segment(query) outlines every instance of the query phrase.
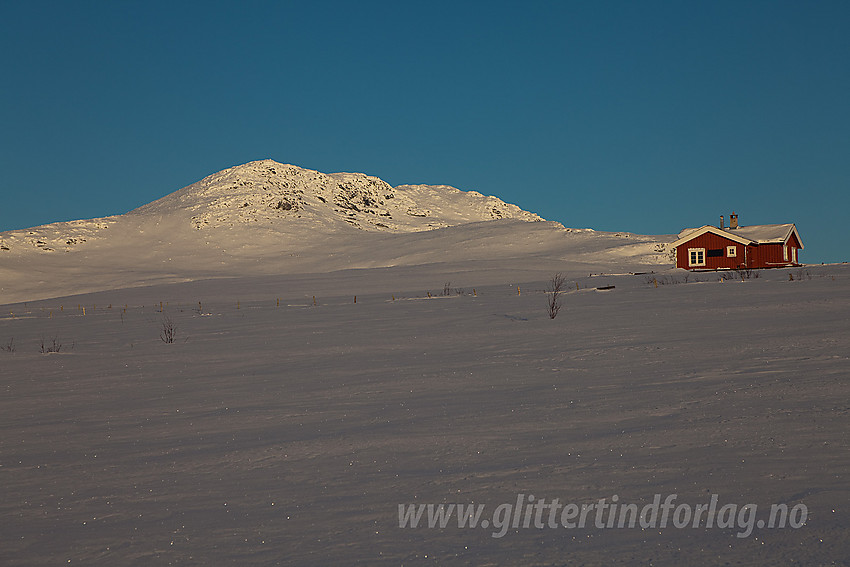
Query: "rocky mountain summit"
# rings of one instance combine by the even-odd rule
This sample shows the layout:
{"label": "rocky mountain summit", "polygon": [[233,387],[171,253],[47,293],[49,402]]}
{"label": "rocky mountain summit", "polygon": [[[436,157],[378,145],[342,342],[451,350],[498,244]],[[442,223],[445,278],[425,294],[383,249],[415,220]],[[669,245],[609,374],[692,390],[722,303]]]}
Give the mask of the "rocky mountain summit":
{"label": "rocky mountain summit", "polygon": [[101,218],[63,222],[0,233],[0,303],[162,283],[300,273],[313,274],[353,269],[414,267],[430,274],[468,272],[474,281],[499,280],[510,274],[543,274],[569,268],[584,271],[645,271],[647,266],[669,262],[665,243],[674,239],[567,228],[494,197],[441,185],[404,185],[393,187],[376,177],[358,173],[323,173],[265,159],[226,169],[125,214]]}
{"label": "rocky mountain summit", "polygon": [[116,224],[140,235],[161,232],[167,225],[170,234],[180,233],[186,228],[215,233],[218,228],[263,228],[277,233],[304,236],[310,233],[326,234],[352,227],[371,232],[403,233],[416,232],[497,219],[513,219],[538,222],[545,219],[495,197],[442,185],[402,185],[394,188],[379,178],[359,173],[339,173],[327,174],[266,159],[226,169],[125,214],[95,219],[53,223],[31,228],[0,233],[0,252],[25,253],[34,249],[41,252],[72,251],[88,243],[114,235]]}
{"label": "rocky mountain summit", "polygon": [[461,191],[450,186],[408,185],[393,187],[379,178],[359,173],[341,173],[327,174],[269,160],[261,160],[221,171],[165,197],[131,212],[138,215],[171,214],[177,210],[188,211],[193,228],[202,230],[224,226],[258,223],[271,226],[283,220],[304,219],[326,228],[341,222],[369,231],[411,232],[454,226],[460,224],[505,218],[542,222],[541,217],[492,196],[485,196],[475,191]]}

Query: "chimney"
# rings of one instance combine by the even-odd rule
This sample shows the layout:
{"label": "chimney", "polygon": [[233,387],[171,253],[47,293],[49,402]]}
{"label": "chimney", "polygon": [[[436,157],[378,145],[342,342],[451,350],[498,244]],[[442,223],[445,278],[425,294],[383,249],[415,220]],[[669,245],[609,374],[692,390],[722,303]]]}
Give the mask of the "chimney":
{"label": "chimney", "polygon": [[725,220],[723,215],[721,215],[720,218],[720,223],[719,227],[721,230],[725,230]]}
{"label": "chimney", "polygon": [[730,229],[736,229],[739,227],[738,224],[738,215],[734,212],[733,211],[730,215]]}

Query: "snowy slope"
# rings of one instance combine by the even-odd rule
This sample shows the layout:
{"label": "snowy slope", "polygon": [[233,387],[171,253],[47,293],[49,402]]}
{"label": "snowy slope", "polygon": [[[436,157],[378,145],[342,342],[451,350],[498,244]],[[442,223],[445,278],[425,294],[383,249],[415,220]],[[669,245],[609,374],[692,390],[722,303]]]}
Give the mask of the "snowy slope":
{"label": "snowy slope", "polygon": [[406,185],[393,188],[378,178],[348,173],[326,174],[265,160],[224,170],[126,214],[99,219],[58,223],[0,234],[0,303],[126,287],[211,278],[284,273],[325,273],[341,269],[441,264],[454,266],[450,270],[482,261],[542,270],[573,268],[580,271],[639,270],[668,265],[666,244],[674,239],[569,229],[495,198],[444,186]]}
{"label": "snowy slope", "polygon": [[[523,285],[521,294],[509,282],[476,288],[461,276],[444,297],[442,280],[415,266],[354,270],[328,275],[260,276],[178,283],[7,306],[0,315],[0,346],[13,345],[14,352],[0,351],[0,477],[3,481],[0,540],[4,565],[451,565],[775,565],[842,565],[850,554],[850,511],[847,506],[850,336],[850,270],[846,265],[773,271],[747,281],[720,281],[721,274],[676,274],[657,287],[649,276],[582,277],[568,282],[562,313],[554,321],[546,315],[545,279]],[[757,504],[759,520],[766,520],[771,504],[807,505],[807,523],[798,529],[755,528],[747,538],[742,525],[597,529],[593,514],[585,528],[511,527],[501,539],[491,527],[460,528],[455,518],[444,528],[399,528],[398,504],[474,504],[486,506],[481,520],[491,521],[496,508],[521,496],[589,506],[603,498],[645,506],[657,495],[678,497],[675,504],[704,505],[717,494],[721,505]],[[165,316],[176,325],[176,342],[168,345],[159,339]],[[611,291],[595,291],[596,282],[617,286]],[[60,351],[42,355],[41,343]]]}

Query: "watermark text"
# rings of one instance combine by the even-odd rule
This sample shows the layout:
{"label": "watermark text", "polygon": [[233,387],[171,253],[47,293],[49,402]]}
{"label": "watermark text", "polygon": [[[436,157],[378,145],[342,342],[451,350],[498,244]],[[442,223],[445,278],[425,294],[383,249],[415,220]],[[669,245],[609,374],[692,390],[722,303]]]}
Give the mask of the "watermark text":
{"label": "watermark text", "polygon": [[774,504],[760,518],[758,504],[721,503],[718,494],[712,494],[707,502],[695,504],[677,502],[678,494],[663,496],[657,493],[651,502],[642,504],[620,502],[618,495],[586,503],[563,503],[557,498],[548,501],[544,498],[536,498],[532,495],[518,494],[515,502],[499,504],[487,515],[487,504],[398,504],[399,528],[472,528],[491,529],[493,538],[503,538],[510,529],[565,529],[668,528],[701,528],[737,529],[737,538],[748,538],[755,529],[797,529],[805,525],[809,512],[805,504]]}

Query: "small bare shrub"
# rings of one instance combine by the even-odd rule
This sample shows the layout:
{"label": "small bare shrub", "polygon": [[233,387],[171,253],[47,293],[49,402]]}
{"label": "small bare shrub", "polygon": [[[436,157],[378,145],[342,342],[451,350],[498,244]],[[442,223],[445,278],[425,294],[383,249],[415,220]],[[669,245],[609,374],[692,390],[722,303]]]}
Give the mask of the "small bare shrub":
{"label": "small bare shrub", "polygon": [[547,312],[550,318],[553,319],[557,316],[562,306],[561,300],[561,296],[566,278],[560,273],[556,273],[551,278],[546,291],[547,293]]}
{"label": "small bare shrub", "polygon": [[161,322],[161,327],[160,338],[164,343],[169,344],[174,343],[176,332],[176,326],[168,315],[164,315]]}
{"label": "small bare shrub", "polygon": [[57,338],[55,336],[50,343],[46,342],[44,337],[42,335],[40,342],[40,351],[42,354],[53,353],[59,353],[62,347],[62,344],[57,342]]}
{"label": "small bare shrub", "polygon": [[738,276],[741,280],[754,279],[759,278],[759,274],[758,270],[755,270],[751,268],[739,268],[736,272]]}
{"label": "small bare shrub", "polygon": [[3,345],[0,348],[4,351],[11,353],[15,352],[16,348],[14,344],[14,338],[11,338],[7,344]]}
{"label": "small bare shrub", "polygon": [[[646,283],[655,285],[656,287],[660,285],[677,285],[683,283],[678,277],[674,276],[650,276],[645,279]],[[685,276],[685,283],[687,283],[690,273]]]}

